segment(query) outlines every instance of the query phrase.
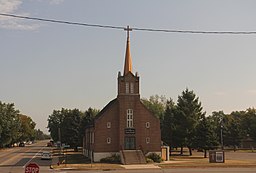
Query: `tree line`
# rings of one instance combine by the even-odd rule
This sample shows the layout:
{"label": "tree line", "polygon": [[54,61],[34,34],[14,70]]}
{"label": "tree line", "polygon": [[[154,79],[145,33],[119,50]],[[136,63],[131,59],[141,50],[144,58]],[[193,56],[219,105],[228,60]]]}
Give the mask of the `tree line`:
{"label": "tree line", "polygon": [[[256,141],[256,109],[250,108],[244,111],[235,111],[229,114],[226,114],[222,111],[218,111],[212,112],[212,114],[207,116],[204,111],[201,103],[193,90],[185,89],[178,97],[177,104],[171,98],[167,99],[163,96],[157,96],[159,95],[152,96],[148,99],[141,99],[145,106],[159,118],[160,120],[161,133],[162,141],[173,148],[181,148],[180,154],[183,154],[183,148],[186,147],[189,149],[190,155],[192,155],[192,149],[197,149],[204,150],[205,156],[206,158],[206,150],[215,149],[221,147],[233,147],[234,149],[241,144],[242,139],[249,137]],[[82,144],[86,125],[87,126],[92,122],[94,118],[99,112],[99,110],[91,108],[85,111],[81,111],[78,109],[67,109],[63,108],[60,110],[54,110],[52,114],[48,118],[48,128],[52,138],[55,141],[60,141],[63,143],[68,144],[73,148],[83,145]]]}
{"label": "tree line", "polygon": [[20,115],[20,111],[16,109],[14,104],[12,103],[4,103],[0,101],[0,148],[6,147],[10,147],[14,144],[19,142],[28,141],[32,141],[36,139],[43,139],[47,137],[41,130],[37,129],[35,129],[36,124],[31,118],[31,117],[21,114]]}
{"label": "tree line", "polygon": [[161,124],[161,130],[162,140],[168,145],[175,148],[181,148],[180,154],[183,154],[183,148],[186,147],[189,149],[190,155],[192,155],[192,149],[199,149],[204,150],[204,154],[206,158],[206,150],[215,149],[219,147],[231,147],[235,149],[240,145],[242,140],[249,137],[255,141],[256,141],[256,109],[250,108],[244,111],[234,111],[229,114],[226,114],[222,111],[218,111],[214,112],[210,115],[206,116],[206,112],[203,111],[203,108],[199,99],[193,91],[186,89],[182,93],[178,98],[176,105],[171,98],[169,100],[162,96],[155,95],[150,97],[149,99],[142,99],[142,101],[155,115],[159,117]]}
{"label": "tree line", "polygon": [[51,136],[54,141],[60,141],[61,143],[70,145],[71,148],[75,148],[75,149],[80,146],[82,146],[83,138],[85,130],[85,127],[91,123],[99,111],[99,110],[91,108],[85,111],[81,111],[78,109],[67,109],[63,108],[60,110],[53,110],[53,112],[48,118],[48,128]]}

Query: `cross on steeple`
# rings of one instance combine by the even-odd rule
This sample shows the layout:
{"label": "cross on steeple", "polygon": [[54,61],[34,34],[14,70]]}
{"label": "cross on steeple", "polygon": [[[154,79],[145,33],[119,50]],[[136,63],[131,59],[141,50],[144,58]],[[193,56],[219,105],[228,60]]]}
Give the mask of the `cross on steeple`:
{"label": "cross on steeple", "polygon": [[131,29],[128,24],[127,28],[124,28],[125,31],[127,31],[127,37],[129,40],[129,32],[132,31],[132,27]]}

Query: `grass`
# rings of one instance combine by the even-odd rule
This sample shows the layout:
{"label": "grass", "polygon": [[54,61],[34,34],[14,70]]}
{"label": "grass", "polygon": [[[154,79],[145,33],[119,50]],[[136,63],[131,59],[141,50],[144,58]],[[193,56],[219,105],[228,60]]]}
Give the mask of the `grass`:
{"label": "grass", "polygon": [[[56,169],[63,169],[67,168],[83,170],[110,170],[123,169],[120,164],[116,164],[98,163],[91,163],[90,159],[84,156],[81,151],[79,152],[75,152],[72,150],[66,150],[65,154],[59,155],[59,160],[61,164],[59,166],[57,165],[53,165],[53,168]],[[56,156],[58,156],[59,151],[55,151]]]}
{"label": "grass", "polygon": [[[256,160],[231,160],[226,159],[224,163],[209,163],[209,158],[203,158],[204,154],[201,152],[193,152],[193,156],[189,156],[187,152],[185,152],[185,155],[179,155],[178,153],[172,152],[173,155],[170,157],[170,161],[157,164],[162,168],[177,168],[182,167],[186,168],[207,167],[256,167]],[[57,165],[53,165],[54,170],[55,169],[63,169],[67,168],[83,170],[114,170],[125,169],[119,164],[97,163],[91,163],[89,159],[82,155],[82,152],[73,152],[73,150],[67,150],[65,155],[59,155],[60,162],[63,163],[58,166]],[[58,155],[59,151],[54,151],[55,155]],[[235,152],[246,152],[244,151],[239,151],[239,150]]]}
{"label": "grass", "polygon": [[90,159],[86,157],[83,154],[82,156],[82,152],[75,152],[72,150],[66,150],[63,155],[62,154],[60,158],[59,156],[59,159],[60,163],[69,164],[86,164],[90,163]]}
{"label": "grass", "polygon": [[[185,151],[184,155],[179,155],[179,151],[175,150],[176,151],[172,152],[172,156],[170,157],[171,161],[169,162],[159,164],[160,167],[164,168],[187,167],[193,167],[191,168],[198,167],[256,167],[256,160],[237,160],[227,159],[226,158],[225,163],[209,163],[209,156],[207,153],[207,158],[204,158],[204,153],[202,152],[196,152],[194,151],[192,156],[189,156],[187,152]],[[242,152],[240,153],[247,152],[244,150],[238,150],[235,152]],[[248,149],[247,153],[251,153],[253,151],[249,151]],[[232,151],[226,151],[229,152],[234,152]]]}

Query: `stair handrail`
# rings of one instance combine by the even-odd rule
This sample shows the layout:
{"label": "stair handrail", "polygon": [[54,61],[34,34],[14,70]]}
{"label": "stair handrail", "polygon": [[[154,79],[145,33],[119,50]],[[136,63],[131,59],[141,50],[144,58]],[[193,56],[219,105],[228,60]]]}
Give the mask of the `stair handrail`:
{"label": "stair handrail", "polygon": [[121,144],[120,147],[120,151],[123,158],[124,163],[123,164],[127,163],[126,162],[125,153],[124,155],[123,149]]}
{"label": "stair handrail", "polygon": [[144,156],[145,156],[145,155],[142,145],[139,145],[139,148],[142,152]]}

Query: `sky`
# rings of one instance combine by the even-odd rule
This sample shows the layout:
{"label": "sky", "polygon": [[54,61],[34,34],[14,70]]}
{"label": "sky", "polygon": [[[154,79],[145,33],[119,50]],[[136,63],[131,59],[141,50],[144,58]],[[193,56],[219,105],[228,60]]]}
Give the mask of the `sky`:
{"label": "sky", "polygon": [[[22,113],[31,117],[42,131],[47,132],[47,118],[53,111],[63,108],[72,109],[77,108],[84,111],[90,107],[100,109],[117,96],[117,81],[118,71],[123,72],[124,58],[126,43],[126,32],[122,30],[90,27],[52,23],[6,17],[0,16],[0,101],[7,103],[14,103],[16,108]],[[194,34],[134,31],[130,32],[130,42],[133,65],[133,73],[138,72],[140,79],[140,93],[142,98],[147,98],[156,94],[171,98],[176,102],[179,95],[187,88],[195,92],[202,104],[204,110],[209,116],[214,111],[223,111],[227,113],[234,111],[240,111],[256,105],[256,82],[255,78],[256,70],[256,34],[244,35],[214,34]],[[128,1],[124,0],[110,0],[106,1],[90,0],[0,0],[0,13],[4,13],[50,19],[92,24],[109,25],[125,27],[162,29],[204,31],[256,31],[256,1],[252,0],[163,0],[159,1],[151,0]]]}

